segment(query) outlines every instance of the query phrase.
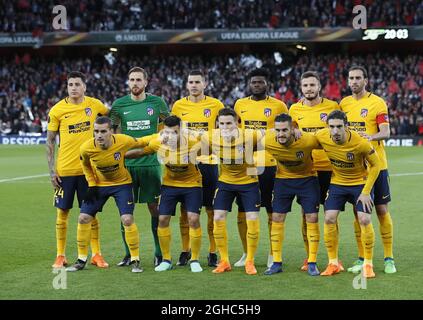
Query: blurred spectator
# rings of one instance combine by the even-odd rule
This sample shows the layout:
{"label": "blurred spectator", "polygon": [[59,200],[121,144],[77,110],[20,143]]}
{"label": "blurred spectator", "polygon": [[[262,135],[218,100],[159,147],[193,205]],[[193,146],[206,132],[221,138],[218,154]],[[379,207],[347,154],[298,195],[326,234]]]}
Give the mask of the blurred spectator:
{"label": "blurred spectator", "polygon": [[323,96],[339,101],[350,93],[346,80],[348,67],[353,64],[365,65],[369,73],[369,90],[382,97],[388,103],[392,135],[405,134],[422,134],[423,112],[423,75],[420,71],[421,59],[419,55],[410,55],[402,56],[378,53],[358,56],[349,56],[345,54],[311,54],[289,58],[289,65],[275,63],[274,54],[266,54],[171,56],[148,55],[136,56],[117,56],[114,65],[110,65],[102,56],[94,56],[89,59],[43,58],[16,56],[7,60],[0,58],[0,120],[2,133],[36,132],[45,131],[48,110],[58,101],[67,95],[66,82],[66,74],[72,70],[78,70],[87,74],[87,95],[97,97],[110,106],[117,97],[127,94],[127,71],[134,65],[144,66],[150,76],[147,91],[163,97],[171,106],[174,101],[187,94],[185,87],[187,70],[201,68],[207,75],[209,83],[205,93],[221,100],[227,106],[232,107],[237,99],[249,94],[245,75],[259,65],[271,70],[270,93],[290,105],[300,99],[299,84],[300,74],[307,70],[314,70],[320,74]]}
{"label": "blurred spectator", "polygon": [[[59,3],[67,8],[67,22],[71,31],[95,31],[165,29],[238,28],[314,27],[327,27],[350,26],[354,17],[353,6],[359,4],[365,5],[367,9],[368,22],[371,27],[379,27],[423,24],[423,3],[418,0],[382,0],[362,1],[340,0],[233,0],[224,1],[218,0],[139,0],[109,0],[105,1],[85,0],[63,0]],[[59,4],[52,0],[24,0],[14,1],[0,0],[0,31],[5,32],[34,32],[38,35],[44,31],[53,31],[51,22],[53,6]]]}

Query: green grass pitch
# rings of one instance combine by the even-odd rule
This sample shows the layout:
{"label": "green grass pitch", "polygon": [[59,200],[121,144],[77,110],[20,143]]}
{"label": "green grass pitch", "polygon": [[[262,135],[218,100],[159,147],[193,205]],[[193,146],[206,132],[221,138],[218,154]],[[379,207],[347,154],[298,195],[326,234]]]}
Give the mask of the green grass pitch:
{"label": "green grass pitch", "polygon": [[[287,217],[284,247],[284,273],[269,277],[263,275],[269,247],[266,214],[261,211],[261,235],[256,261],[259,276],[247,276],[242,268],[233,268],[232,272],[215,276],[207,266],[202,273],[192,274],[188,267],[177,267],[170,272],[156,273],[153,269],[153,241],[150,229],[150,218],[145,205],[136,205],[135,216],[141,234],[141,259],[145,272],[133,275],[128,268],[115,267],[124,254],[120,232],[119,215],[111,199],[100,216],[102,253],[112,266],[104,271],[90,265],[82,272],[67,274],[66,289],[53,289],[52,265],[55,255],[55,210],[52,205],[53,193],[47,175],[21,180],[9,180],[18,177],[38,176],[47,173],[47,165],[43,146],[0,146],[0,214],[1,220],[0,243],[0,299],[222,299],[304,299],[308,300],[317,299],[421,299],[423,295],[422,231],[423,221],[422,201],[423,161],[423,148],[387,148],[391,178],[392,200],[390,208],[394,223],[394,251],[398,273],[391,275],[383,274],[383,254],[377,219],[373,213],[373,221],[376,233],[376,241],[374,262],[376,278],[367,281],[367,290],[357,290],[353,288],[354,275],[345,272],[332,277],[311,277],[299,270],[305,254],[301,237],[299,207],[295,204],[292,213]],[[347,211],[340,214],[340,257],[346,268],[356,258],[356,248],[353,231],[353,213],[349,205]],[[233,264],[242,252],[237,230],[235,212],[228,215],[228,232],[230,257]],[[67,257],[71,263],[76,259],[76,226],[78,210],[72,209],[68,234]],[[172,219],[172,255],[175,262],[179,254],[180,244],[178,216]],[[327,256],[323,241],[323,216],[321,212],[321,241],[319,250],[318,263],[322,272],[327,262]],[[205,213],[202,217],[203,235],[201,262],[205,267],[208,244]]]}

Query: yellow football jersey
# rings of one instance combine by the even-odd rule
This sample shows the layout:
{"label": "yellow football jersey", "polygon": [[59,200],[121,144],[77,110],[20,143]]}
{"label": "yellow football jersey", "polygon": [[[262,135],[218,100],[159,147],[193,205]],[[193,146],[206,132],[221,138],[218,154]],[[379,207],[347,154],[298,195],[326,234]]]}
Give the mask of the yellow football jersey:
{"label": "yellow football jersey", "polygon": [[[182,128],[186,128],[198,131],[210,131],[216,128],[216,119],[219,111],[224,108],[223,103],[217,99],[213,98],[209,96],[205,96],[203,100],[199,102],[193,102],[187,97],[181,98],[175,102],[172,108],[171,113],[182,119]],[[198,161],[208,164],[217,164],[216,157],[199,156]]]}
{"label": "yellow football jersey", "polygon": [[51,108],[48,115],[48,125],[47,129],[51,131],[58,131],[59,135],[59,140],[57,161],[56,168],[59,176],[72,176],[83,175],[83,172],[80,161],[80,147],[84,142],[93,137],[93,125],[96,118],[100,115],[106,115],[109,111],[100,100],[86,96],[81,104],[72,104],[67,97],[60,101]]}
{"label": "yellow football jersey", "polygon": [[271,132],[267,132],[264,139],[264,144],[265,150],[275,158],[277,162],[277,169],[276,178],[303,178],[312,176],[316,176],[316,172],[313,168],[312,150],[317,148],[321,148],[314,134],[305,133],[297,140],[287,147],[279,143],[276,138],[276,132]]}
{"label": "yellow football jersey", "polygon": [[165,167],[162,184],[167,186],[178,187],[202,187],[202,176],[196,164],[196,159],[201,146],[201,145],[197,139],[182,136],[180,145],[174,150],[173,150],[168,146],[161,143],[158,135],[153,135],[151,140],[149,142],[148,146],[145,147],[143,152],[147,154],[153,152],[157,152],[159,161],[164,164]]}
{"label": "yellow football jersey", "polygon": [[[294,122],[296,122],[300,130],[306,132],[315,133],[319,130],[327,127],[326,118],[332,111],[340,109],[337,102],[323,98],[320,103],[314,106],[308,106],[303,104],[303,100],[292,105],[289,110],[289,114],[292,118]],[[314,169],[317,171],[331,171],[332,169],[328,158],[323,150],[314,150],[312,154],[314,165]]]}
{"label": "yellow football jersey", "polygon": [[89,185],[90,186],[113,186],[117,185],[128,184],[132,182],[131,176],[125,167],[124,160],[125,153],[130,149],[138,147],[145,147],[148,143],[148,139],[131,137],[123,134],[112,134],[112,145],[106,150],[101,149],[95,142],[93,137],[81,145],[80,152],[82,168]]}
{"label": "yellow football jersey", "polygon": [[[264,99],[258,101],[254,100],[250,97],[238,99],[235,104],[234,109],[239,118],[241,129],[256,129],[265,130],[274,128],[274,120],[277,115],[283,113],[288,113],[288,109],[285,103],[275,98],[268,96]],[[260,164],[262,157],[265,157],[265,166],[276,166],[276,161],[268,153],[258,152],[256,155],[258,164]]]}
{"label": "yellow football jersey", "polygon": [[[379,130],[379,124],[385,123],[389,124],[388,109],[384,100],[378,96],[372,93],[367,92],[361,99],[357,100],[352,96],[349,96],[343,99],[340,103],[341,110],[345,112],[347,116],[349,127],[358,132],[364,132],[368,135],[376,134]],[[384,140],[378,141],[370,141],[377,151],[381,162],[381,170],[387,169],[387,160],[384,145]]]}
{"label": "yellow football jersey", "polygon": [[[347,132],[347,141],[342,145],[338,145],[331,139],[329,127],[316,132],[316,137],[327,154],[332,166],[333,172],[332,171],[331,183],[340,185],[349,186],[365,184],[368,178],[368,173],[366,165],[366,161],[373,166],[377,166],[380,170],[380,161],[376,151],[369,141],[363,138],[356,132],[349,130]],[[366,193],[369,193],[373,185],[367,187]]]}
{"label": "yellow football jersey", "polygon": [[238,129],[238,136],[233,140],[228,142],[220,136],[220,129],[217,129],[207,135],[203,135],[201,139],[203,145],[207,146],[213,154],[214,154],[220,159],[220,170],[219,181],[220,181],[230,184],[246,184],[258,182],[256,171],[253,158],[253,152],[257,145],[257,135],[255,131]]}

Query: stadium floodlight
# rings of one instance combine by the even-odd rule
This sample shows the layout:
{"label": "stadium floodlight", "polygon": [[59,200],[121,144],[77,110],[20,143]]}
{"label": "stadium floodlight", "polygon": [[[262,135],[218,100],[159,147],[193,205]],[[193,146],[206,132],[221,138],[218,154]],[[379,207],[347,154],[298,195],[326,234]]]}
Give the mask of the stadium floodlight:
{"label": "stadium floodlight", "polygon": [[119,50],[116,48],[112,47],[108,49],[112,52],[116,52]]}

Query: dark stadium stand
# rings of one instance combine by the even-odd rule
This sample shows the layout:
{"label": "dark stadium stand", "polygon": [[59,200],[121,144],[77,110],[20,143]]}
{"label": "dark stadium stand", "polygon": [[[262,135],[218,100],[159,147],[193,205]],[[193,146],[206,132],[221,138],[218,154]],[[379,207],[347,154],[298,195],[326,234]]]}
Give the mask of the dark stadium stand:
{"label": "dark stadium stand", "polygon": [[[60,4],[66,6],[68,18],[68,30],[77,31],[151,30],[173,29],[236,28],[275,28],[298,27],[328,27],[351,26],[353,16],[352,9],[354,5],[362,4],[367,7],[368,23],[369,27],[402,26],[423,25],[423,3],[418,0],[409,0],[405,1],[397,0],[323,0],[319,1],[305,0],[232,0],[226,1],[212,0],[208,1],[196,0],[192,1],[182,0],[143,0],[139,1],[125,0],[61,0]],[[50,21],[52,16],[52,7],[58,3],[51,0],[22,0],[12,1],[0,0],[0,32],[31,32],[35,33],[53,31]]]}
{"label": "dark stadium stand", "polygon": [[32,57],[27,53],[11,60],[5,59],[0,60],[0,109],[1,133],[38,132],[45,130],[46,114],[49,108],[66,95],[66,73],[71,70],[79,70],[87,74],[88,82],[87,95],[94,96],[109,104],[116,98],[127,93],[126,74],[130,67],[135,65],[144,66],[150,75],[148,91],[161,96],[170,104],[185,94],[185,80],[187,69],[200,68],[206,71],[210,83],[205,93],[220,99],[226,106],[233,106],[235,100],[248,94],[246,90],[245,75],[257,65],[262,65],[272,70],[272,83],[270,93],[290,105],[299,99],[299,79],[301,73],[307,70],[316,70],[321,74],[323,96],[339,101],[343,97],[350,94],[347,86],[346,71],[351,64],[356,63],[368,66],[370,85],[369,89],[387,101],[391,118],[391,131],[393,135],[423,135],[423,59],[420,55],[372,54],[352,56],[323,54],[308,54],[297,57],[292,66],[277,66],[273,56],[269,54],[239,55],[165,56],[152,55],[134,56],[117,56],[114,65],[110,65],[103,56],[98,56],[82,59]]}

